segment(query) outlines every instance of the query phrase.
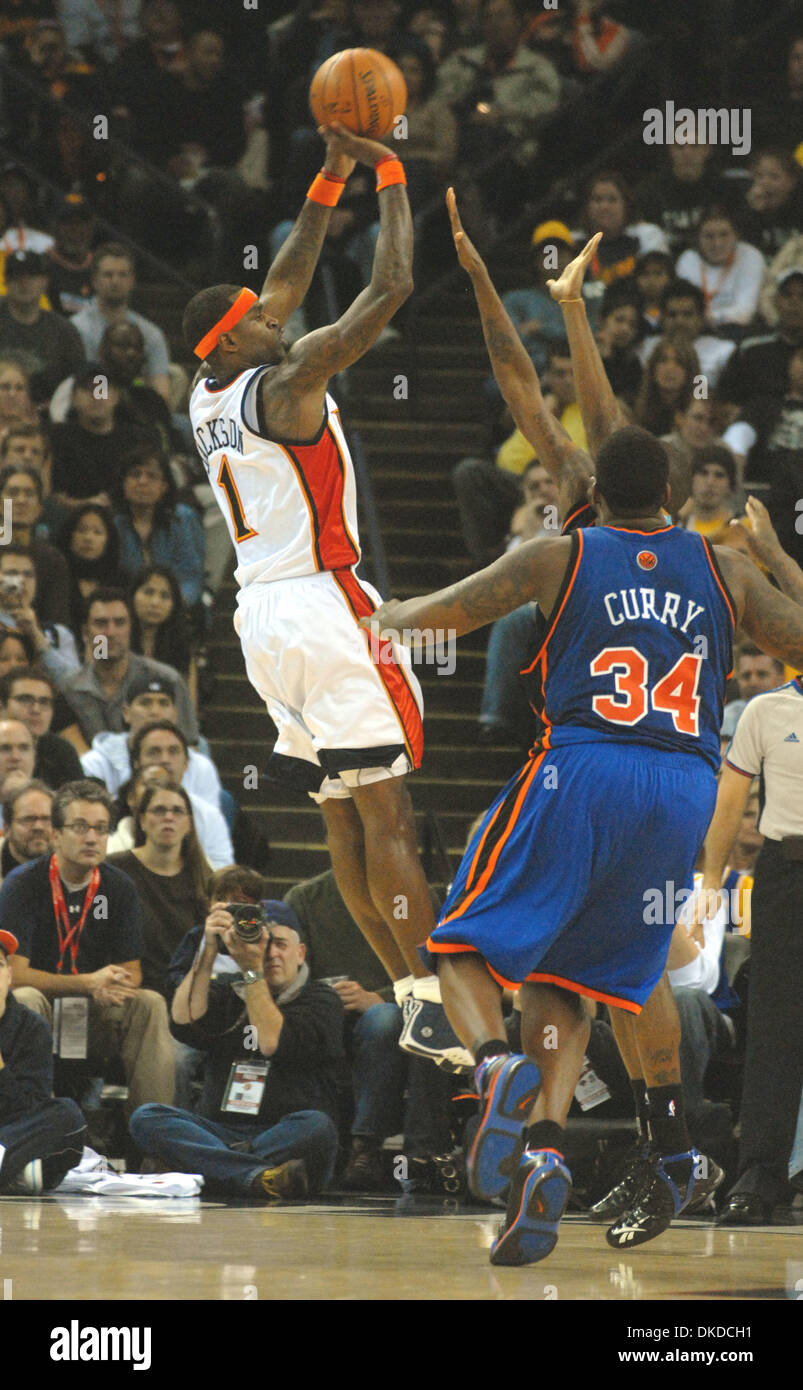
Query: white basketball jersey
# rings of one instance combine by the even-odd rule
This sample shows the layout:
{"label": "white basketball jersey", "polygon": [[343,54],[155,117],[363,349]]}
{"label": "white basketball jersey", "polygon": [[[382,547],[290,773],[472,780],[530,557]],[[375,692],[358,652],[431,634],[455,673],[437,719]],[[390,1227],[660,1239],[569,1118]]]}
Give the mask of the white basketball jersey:
{"label": "white basketball jersey", "polygon": [[261,432],[258,392],[260,378],[270,367],[247,368],[222,388],[209,379],[197,383],[188,407],[195,440],[239,557],[235,577],[241,589],[249,584],[309,575],[316,572],[349,568],[360,560],[354,471],[336,403],[327,393],[323,423],[313,441],[301,444],[271,439]]}

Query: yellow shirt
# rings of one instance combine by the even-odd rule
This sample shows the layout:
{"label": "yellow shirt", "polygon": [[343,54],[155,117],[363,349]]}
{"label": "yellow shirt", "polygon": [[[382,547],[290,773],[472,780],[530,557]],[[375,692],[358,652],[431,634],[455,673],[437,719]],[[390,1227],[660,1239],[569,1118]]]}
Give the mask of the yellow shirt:
{"label": "yellow shirt", "polygon": [[[520,476],[526,467],[536,456],[532,447],[517,428],[500,447],[496,457],[497,466]],[[575,445],[587,451],[587,439],[579,406],[575,402],[566,407],[560,418],[560,422]]]}

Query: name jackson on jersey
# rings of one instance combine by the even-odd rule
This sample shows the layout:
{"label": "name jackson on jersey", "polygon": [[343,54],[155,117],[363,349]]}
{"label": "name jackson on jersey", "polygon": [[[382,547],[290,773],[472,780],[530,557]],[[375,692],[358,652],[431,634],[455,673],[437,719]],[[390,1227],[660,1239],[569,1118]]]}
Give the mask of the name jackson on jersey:
{"label": "name jackson on jersey", "polygon": [[209,472],[208,459],[213,451],[227,448],[239,454],[243,454],[243,434],[240,424],[236,418],[231,416],[219,416],[196,426],[194,433],[195,441],[205,466]]}
{"label": "name jackson on jersey", "polygon": [[[687,634],[690,623],[706,611],[706,607],[671,591],[661,592],[649,587],[631,587],[604,594],[603,602],[612,626],[617,627],[628,621],[651,619]],[[685,602],[685,614],[680,606]]]}

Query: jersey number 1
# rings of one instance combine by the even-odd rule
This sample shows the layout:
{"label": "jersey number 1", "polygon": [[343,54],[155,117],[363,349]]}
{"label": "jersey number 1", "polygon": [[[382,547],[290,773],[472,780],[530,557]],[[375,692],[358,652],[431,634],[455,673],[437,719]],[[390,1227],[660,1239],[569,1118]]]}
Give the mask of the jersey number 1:
{"label": "jersey number 1", "polygon": [[682,656],[671,669],[650,691],[648,687],[649,672],[647,659],[634,647],[611,647],[603,650],[590,664],[590,673],[595,676],[614,674],[614,695],[597,695],[592,698],[593,711],[608,722],[633,726],[646,716],[651,703],[652,710],[669,713],[677,732],[699,737],[699,712],[700,698],[697,692],[703,656],[688,654]]}
{"label": "jersey number 1", "polygon": [[219,486],[223,489],[229,505],[235,534],[235,541],[239,543],[258,534],[247,524],[244,515],[241,500],[235,484],[227,457],[223,454],[217,481]]}

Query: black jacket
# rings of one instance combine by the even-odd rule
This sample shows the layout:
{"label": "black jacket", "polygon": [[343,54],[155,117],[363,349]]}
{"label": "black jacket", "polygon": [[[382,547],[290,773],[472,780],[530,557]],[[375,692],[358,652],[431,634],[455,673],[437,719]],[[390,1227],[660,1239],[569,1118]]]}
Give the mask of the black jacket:
{"label": "black jacket", "polygon": [[4,1013],[0,1018],[0,1052],[4,1065],[0,1070],[0,1127],[35,1109],[52,1096],[53,1075],[52,1032],[46,1021],[21,1004],[9,992]]}

